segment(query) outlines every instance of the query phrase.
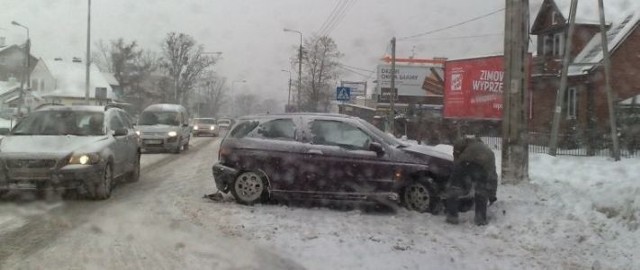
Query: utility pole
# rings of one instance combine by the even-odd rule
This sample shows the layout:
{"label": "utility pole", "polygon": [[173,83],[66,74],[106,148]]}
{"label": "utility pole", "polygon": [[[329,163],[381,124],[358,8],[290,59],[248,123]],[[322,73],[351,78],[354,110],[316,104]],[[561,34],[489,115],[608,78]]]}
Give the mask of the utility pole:
{"label": "utility pole", "polygon": [[90,63],[91,65],[90,56],[90,45],[91,23],[91,0],[88,0],[87,32],[86,49],[86,55],[85,88],[85,102],[88,106],[89,104],[90,88]]}
{"label": "utility pole", "polygon": [[300,34],[300,41],[298,61],[298,67],[299,65],[298,74],[298,81],[297,102],[297,110],[299,113],[301,106],[301,102],[302,82],[302,59],[303,57],[302,34]]}
{"label": "utility pole", "polygon": [[604,71],[605,73],[605,89],[607,96],[607,102],[609,113],[609,119],[611,128],[611,132],[612,144],[613,148],[612,155],[616,161],[620,161],[620,154],[619,143],[617,133],[617,127],[614,104],[614,95],[612,91],[611,84],[611,67],[607,36],[605,22],[604,7],[603,0],[598,0],[599,9],[600,29],[602,47]]}
{"label": "utility pole", "polygon": [[562,105],[568,82],[568,71],[571,59],[570,50],[572,46],[572,39],[575,27],[575,20],[578,0],[571,0],[569,19],[569,24],[568,33],[564,40],[565,40],[565,45],[563,59],[563,64],[561,74],[560,88],[557,91],[556,99],[553,118],[549,148],[549,155],[555,156],[557,152],[558,137],[560,121],[562,110]]}
{"label": "utility pole", "polygon": [[391,40],[391,65],[390,92],[389,97],[390,101],[389,122],[389,128],[391,132],[395,137],[395,100],[396,96],[395,89],[395,84],[396,68],[395,70],[396,62],[396,39],[394,36]]}
{"label": "utility pole", "polygon": [[529,4],[528,0],[506,0],[505,19],[505,35],[504,46],[505,54],[504,63],[505,69],[503,101],[504,107],[502,123],[503,134],[502,139],[502,183],[519,183],[528,179],[528,141],[526,111],[526,90],[528,86],[529,63],[528,62]]}

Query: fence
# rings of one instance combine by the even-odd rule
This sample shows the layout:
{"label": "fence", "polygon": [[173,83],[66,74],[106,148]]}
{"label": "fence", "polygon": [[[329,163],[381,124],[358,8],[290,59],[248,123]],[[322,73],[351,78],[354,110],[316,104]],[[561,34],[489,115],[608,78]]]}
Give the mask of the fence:
{"label": "fence", "polygon": [[[613,155],[608,143],[603,142],[599,145],[606,146],[596,149],[592,149],[591,151],[586,147],[577,142],[571,142],[569,137],[559,137],[559,146],[557,149],[557,155],[578,156],[602,156],[609,157]],[[529,135],[529,153],[549,153],[548,140],[549,134],[531,133]],[[627,158],[636,158],[640,157],[640,149],[636,149],[635,145],[629,145],[629,147],[621,147],[621,156]],[[502,138],[498,137],[480,137],[482,141],[495,150],[501,150],[502,144]]]}

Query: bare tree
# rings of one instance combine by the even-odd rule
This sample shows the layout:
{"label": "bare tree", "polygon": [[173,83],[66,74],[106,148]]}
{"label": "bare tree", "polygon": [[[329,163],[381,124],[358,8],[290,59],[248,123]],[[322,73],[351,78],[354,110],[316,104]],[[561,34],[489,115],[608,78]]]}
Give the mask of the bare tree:
{"label": "bare tree", "polygon": [[330,103],[331,97],[333,96],[332,87],[336,82],[338,74],[338,61],[342,54],[340,53],[334,40],[326,36],[313,36],[304,42],[306,50],[303,59],[303,82],[301,95],[302,109],[308,111],[327,111]]}
{"label": "bare tree", "polygon": [[232,109],[234,116],[240,116],[253,114],[257,112],[257,108],[259,97],[254,94],[250,93],[242,93],[234,96],[234,100]]}
{"label": "bare tree", "polygon": [[168,76],[174,81],[174,101],[181,104],[187,104],[188,93],[193,89],[205,69],[215,64],[215,58],[203,54],[203,46],[197,44],[194,38],[187,34],[171,32],[166,37],[162,44],[163,58],[163,66]]}
{"label": "bare tree", "polygon": [[218,76],[213,72],[205,72],[200,80],[198,97],[195,105],[197,110],[200,115],[216,116],[220,112],[221,108],[228,99],[227,95],[228,91],[226,87],[226,78]]}

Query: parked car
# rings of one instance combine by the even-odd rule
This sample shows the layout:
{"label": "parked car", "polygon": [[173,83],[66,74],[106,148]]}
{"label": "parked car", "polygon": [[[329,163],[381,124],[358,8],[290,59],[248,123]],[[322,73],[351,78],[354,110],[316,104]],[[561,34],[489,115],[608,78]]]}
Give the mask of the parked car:
{"label": "parked car", "polygon": [[110,197],[114,181],[125,178],[131,181],[137,181],[140,174],[140,149],[139,140],[125,111],[121,109],[108,106],[48,106],[40,109],[23,118],[0,143],[0,190],[29,189],[44,190],[49,188],[66,190],[72,189],[91,196],[96,199],[106,199]]}
{"label": "parked car", "polygon": [[219,134],[219,128],[218,128],[216,123],[217,123],[215,118],[195,118],[193,121],[192,132],[195,137],[199,136],[203,134],[205,134],[213,136],[218,136]]}
{"label": "parked car", "polygon": [[191,134],[191,129],[189,123],[189,116],[186,109],[183,106],[174,104],[155,104],[147,107],[140,115],[137,127],[137,132],[142,140],[142,149],[146,151],[148,150],[155,151],[171,151],[175,153],[179,153],[183,150],[188,150]]}
{"label": "parked car", "polygon": [[326,201],[392,201],[401,202],[409,208],[421,212],[435,211],[452,167],[452,156],[428,146],[406,144],[387,134],[360,118],[334,114],[312,114],[299,113],[291,114],[242,117],[221,143],[218,162],[212,168],[216,186],[222,192],[231,192],[237,202],[244,204],[254,204],[272,197],[291,199],[316,199]]}
{"label": "parked car", "polygon": [[233,125],[233,120],[229,118],[221,118],[217,120],[217,124],[219,128],[219,129],[224,130],[229,130]]}

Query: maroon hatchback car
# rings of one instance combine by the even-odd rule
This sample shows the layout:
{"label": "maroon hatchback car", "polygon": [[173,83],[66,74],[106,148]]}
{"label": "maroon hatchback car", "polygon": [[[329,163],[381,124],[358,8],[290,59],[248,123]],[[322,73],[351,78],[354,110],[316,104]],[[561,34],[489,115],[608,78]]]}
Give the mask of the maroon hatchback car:
{"label": "maroon hatchback car", "polygon": [[251,116],[239,119],[221,143],[218,162],[213,167],[213,174],[218,190],[226,193],[231,192],[238,203],[253,204],[274,197],[281,199],[321,200],[325,202],[346,201],[367,201],[380,202],[399,201],[410,209],[422,212],[429,212],[435,209],[452,168],[452,156],[428,146],[407,144],[398,140],[359,118],[336,114],[297,113],[293,114]]}

